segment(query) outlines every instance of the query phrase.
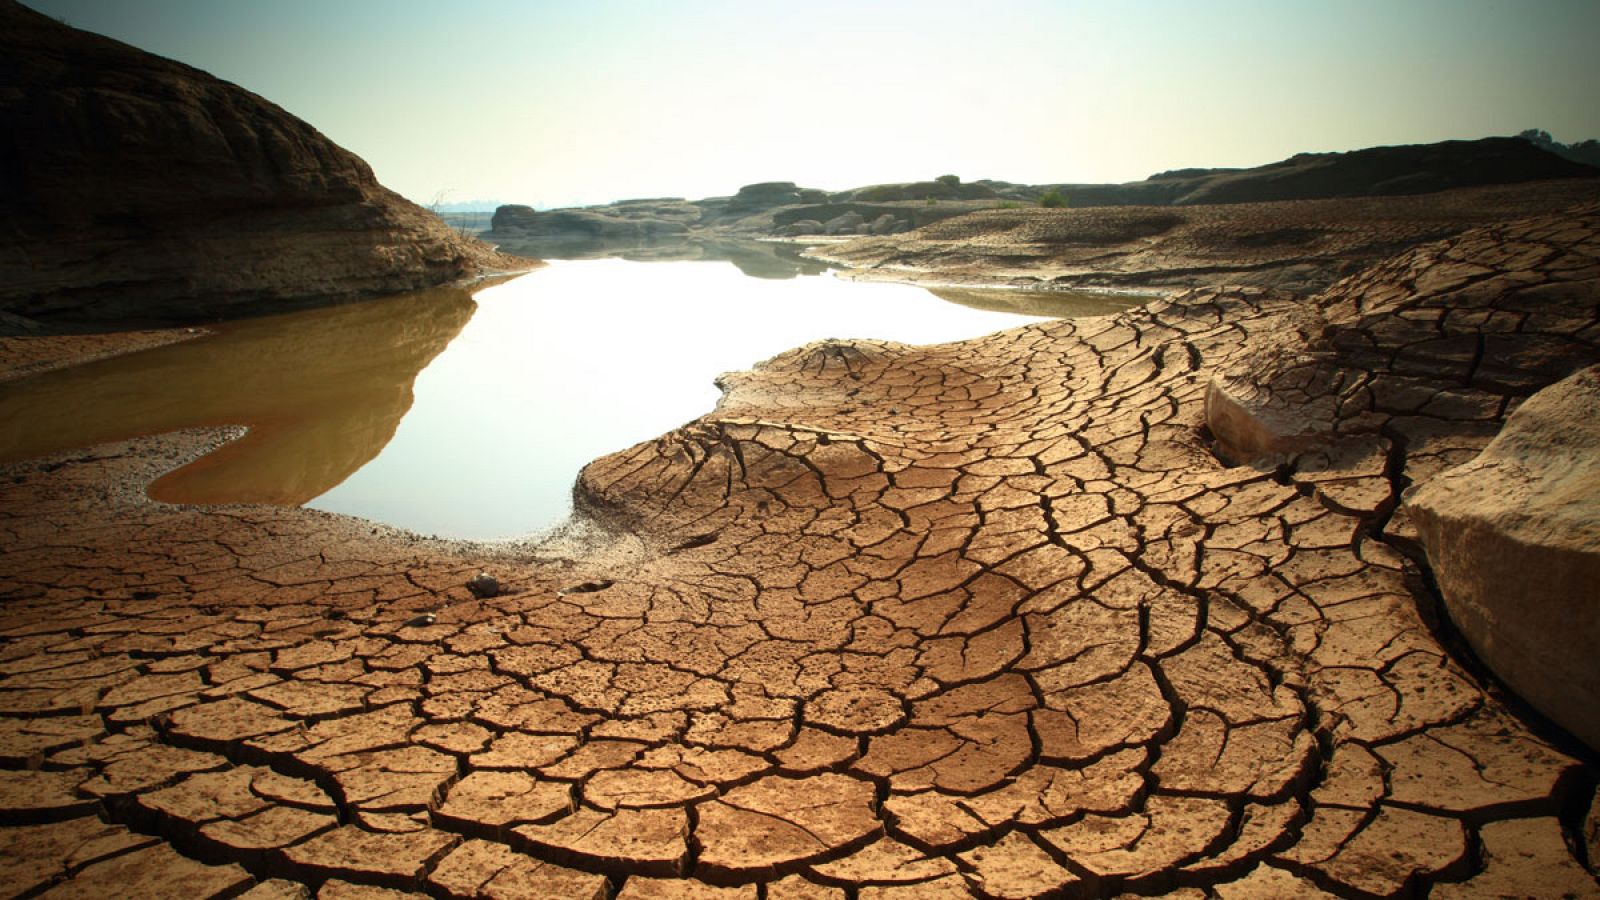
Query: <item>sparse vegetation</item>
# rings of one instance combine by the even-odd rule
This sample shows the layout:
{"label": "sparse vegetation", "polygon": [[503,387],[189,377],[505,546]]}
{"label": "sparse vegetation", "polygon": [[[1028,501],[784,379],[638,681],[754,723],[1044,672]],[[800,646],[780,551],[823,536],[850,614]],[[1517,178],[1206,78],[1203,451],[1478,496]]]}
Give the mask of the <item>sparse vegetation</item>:
{"label": "sparse vegetation", "polygon": [[1565,144],[1555,140],[1548,132],[1541,129],[1527,129],[1516,135],[1545,150],[1572,161],[1594,166],[1600,166],[1600,141],[1591,139]]}
{"label": "sparse vegetation", "polygon": [[1066,208],[1068,204],[1066,198],[1060,194],[1059,189],[1051,188],[1039,196],[1038,202],[1039,206],[1045,208]]}

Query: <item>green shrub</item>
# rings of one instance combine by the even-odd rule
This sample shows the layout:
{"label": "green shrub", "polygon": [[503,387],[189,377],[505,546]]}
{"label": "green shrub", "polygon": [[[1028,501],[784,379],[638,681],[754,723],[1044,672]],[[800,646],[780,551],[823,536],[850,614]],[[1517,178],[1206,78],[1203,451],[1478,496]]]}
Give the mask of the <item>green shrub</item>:
{"label": "green shrub", "polygon": [[960,187],[961,181],[960,176],[951,174],[937,176],[935,180],[940,183],[952,188]]}
{"label": "green shrub", "polygon": [[1007,200],[1000,202],[998,208],[1010,210],[1019,208],[1020,204],[1015,201]]}
{"label": "green shrub", "polygon": [[1039,206],[1045,208],[1066,208],[1068,204],[1066,198],[1060,194],[1059,190],[1052,188],[1040,196],[1038,202]]}

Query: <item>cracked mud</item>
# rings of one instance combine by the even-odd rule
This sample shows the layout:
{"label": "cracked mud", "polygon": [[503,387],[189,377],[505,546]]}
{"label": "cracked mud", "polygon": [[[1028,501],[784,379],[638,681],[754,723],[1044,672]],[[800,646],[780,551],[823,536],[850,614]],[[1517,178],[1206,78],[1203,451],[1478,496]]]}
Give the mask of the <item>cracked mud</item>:
{"label": "cracked mud", "polygon": [[[1400,496],[1401,489],[1475,456],[1521,398],[1600,355],[1600,214],[1591,212],[1475,231],[1412,251],[1309,299],[1258,288],[1198,288],[1114,317],[1057,321],[939,347],[836,341],[799,348],[726,380],[719,410],[671,434],[591,464],[578,484],[582,506],[630,536],[595,554],[557,561],[400,538],[353,520],[280,507],[172,507],[143,500],[142,485],[209,439],[193,432],[104,446],[0,472],[0,583],[7,599],[0,650],[0,889],[25,896],[289,896],[894,898],[1161,895],[1197,897],[1595,895],[1592,754],[1528,714],[1444,645]],[[481,570],[499,579],[502,595],[476,599],[465,586]]]}

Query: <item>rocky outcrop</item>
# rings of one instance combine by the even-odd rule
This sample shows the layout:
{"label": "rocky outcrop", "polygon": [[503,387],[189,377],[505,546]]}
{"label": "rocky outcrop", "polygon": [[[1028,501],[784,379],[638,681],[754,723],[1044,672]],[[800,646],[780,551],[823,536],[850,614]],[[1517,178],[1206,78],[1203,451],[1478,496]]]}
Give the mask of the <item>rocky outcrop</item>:
{"label": "rocky outcrop", "polygon": [[[1373,527],[1430,562],[1449,616],[1489,667],[1538,708],[1592,746],[1600,747],[1600,674],[1591,655],[1596,639],[1593,586],[1600,582],[1600,473],[1592,448],[1600,439],[1592,424],[1600,396],[1600,356],[1600,207],[1580,212],[1477,230],[1400,256],[1329,289],[1285,319],[1283,330],[1255,339],[1245,359],[1212,375],[1207,394],[1207,423],[1223,456],[1283,472],[1337,507],[1367,511]],[[1402,489],[1418,485],[1411,501],[1395,510]]]}
{"label": "rocky outcrop", "polygon": [[1513,690],[1596,749],[1600,749],[1600,617],[1600,399],[1600,367],[1590,367],[1533,395],[1510,416],[1501,432],[1472,462],[1444,472],[1421,485],[1407,502],[1450,616],[1475,651]]}
{"label": "rocky outcrop", "polygon": [[828,195],[824,191],[800,188],[794,182],[767,182],[742,186],[725,204],[724,211],[731,213],[742,213],[770,209],[774,207],[824,201]]}
{"label": "rocky outcrop", "polygon": [[[502,206],[487,237],[510,249],[561,258],[594,255],[599,240],[616,256],[678,234],[697,240],[895,235],[965,216],[945,230],[838,252],[835,257],[852,265],[878,265],[891,256],[898,271],[933,266],[941,280],[973,280],[972,270],[996,271],[1053,267],[1085,284],[1126,281],[1140,286],[1207,284],[1221,280],[1314,289],[1417,241],[1433,239],[1485,221],[1552,210],[1573,202],[1556,184],[1502,194],[1509,197],[1539,196],[1559,202],[1486,212],[1452,200],[1434,201],[1450,225],[1396,238],[1427,203],[1391,204],[1388,217],[1373,213],[1374,203],[1303,207],[1244,214],[1188,211],[1188,207],[1251,202],[1421,194],[1475,186],[1600,177],[1599,170],[1562,159],[1521,139],[1498,138],[1301,156],[1255,169],[1178,170],[1124,185],[1021,185],[989,180],[965,183],[950,175],[933,181],[883,184],[835,192],[803,188],[790,181],[743,185],[733,197],[634,201],[541,213],[524,206]],[[1148,247],[1146,239],[1187,221],[1202,223],[1198,229],[1182,229],[1186,243]],[[1183,213],[1083,211],[1086,207],[1185,206]],[[1032,209],[1050,189],[1065,194],[1071,211]],[[1155,281],[1144,273],[1153,261],[1171,277]],[[1253,215],[1267,223],[1257,228],[1235,226]],[[1355,209],[1358,222],[1335,221]],[[1578,194],[1600,196],[1592,184]],[[1310,282],[1302,278],[1307,269],[1319,269]],[[1051,234],[1032,234],[1041,223]],[[1206,225],[1224,222],[1219,234]]]}
{"label": "rocky outcrop", "polygon": [[[1450,236],[1476,226],[1565,209],[1582,202],[1600,202],[1600,177],[1520,185],[1472,188],[1406,197],[1305,200],[1292,203],[1049,209],[1031,208],[989,209],[931,223],[913,219],[918,229],[909,233],[867,238],[813,249],[812,256],[856,269],[856,277],[871,277],[880,269],[891,279],[925,277],[931,280],[1026,287],[1167,289],[1226,282],[1313,294],[1410,246]],[[929,215],[939,215],[941,206],[923,207]]]}
{"label": "rocky outcrop", "polygon": [[0,0],[0,312],[45,320],[190,319],[259,312],[308,303],[400,292],[456,280],[486,268],[518,266],[480,243],[460,237],[431,214],[380,186],[366,163],[268,101],[205,73],[100,36],[75,30],[8,0]]}
{"label": "rocky outcrop", "polygon": [[663,210],[659,201],[649,205],[635,201],[609,208],[538,211],[526,206],[512,205],[498,207],[492,218],[492,235],[502,240],[567,238],[646,241],[655,238],[685,234],[689,224],[698,218],[698,214],[684,214],[678,210]]}

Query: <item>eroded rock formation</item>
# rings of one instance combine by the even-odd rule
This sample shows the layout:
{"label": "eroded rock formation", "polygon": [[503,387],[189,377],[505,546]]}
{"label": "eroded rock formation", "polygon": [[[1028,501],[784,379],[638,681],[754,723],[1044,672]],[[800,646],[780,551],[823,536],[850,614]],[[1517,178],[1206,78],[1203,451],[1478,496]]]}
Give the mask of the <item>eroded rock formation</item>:
{"label": "eroded rock formation", "polygon": [[1061,209],[993,209],[929,224],[909,233],[814,248],[811,256],[853,267],[852,277],[879,277],[1038,288],[1175,288],[1227,283],[1314,293],[1415,245],[1448,237],[1471,227],[1565,209],[1583,202],[1600,202],[1600,179],[1590,178],[1506,187],[1479,187],[1409,197],[1312,199],[1291,202],[1180,206],[1119,206]]}
{"label": "eroded rock formation", "polygon": [[[584,507],[630,533],[575,559],[395,540],[356,521],[276,507],[168,507],[143,500],[140,487],[195,442],[180,433],[7,468],[0,492],[0,578],[7,599],[0,676],[0,882],[14,892],[175,884],[286,891],[303,882],[336,896],[368,886],[460,896],[999,897],[1163,894],[1193,897],[1480,895],[1510,886],[1542,897],[1598,893],[1579,853],[1596,771],[1564,737],[1534,730],[1446,650],[1424,616],[1429,597],[1393,510],[1404,486],[1478,454],[1513,404],[1600,330],[1600,216],[1590,212],[1475,232],[1418,250],[1317,300],[1256,288],[1200,288],[1112,317],[1046,322],[967,342],[918,348],[859,340],[811,344],[728,379],[720,408],[687,427],[590,465],[580,480]],[[1244,371],[1332,416],[1319,445],[1262,467],[1224,463],[1206,429],[1208,389]],[[1515,371],[1454,349],[1452,327],[1519,350]],[[475,599],[465,585],[481,570],[498,579],[500,595]],[[1319,373],[1360,362],[1372,371],[1330,382]],[[1317,407],[1323,383],[1352,389]],[[1558,327],[1577,344],[1544,342]]]}
{"label": "eroded rock formation", "polygon": [[451,231],[438,218],[379,185],[367,164],[277,106],[228,82],[109,39],[70,28],[8,0],[0,0],[0,261],[0,314],[53,321],[184,320],[267,311],[305,303],[391,294],[450,282],[489,268],[527,268],[527,261],[511,260]]}
{"label": "eroded rock formation", "polygon": [[1485,662],[1522,696],[1594,747],[1600,748],[1600,621],[1596,608],[1600,601],[1600,368],[1590,367],[1534,395],[1516,410],[1497,437],[1473,461],[1428,480],[1407,503],[1452,619]]}
{"label": "eroded rock formation", "polygon": [[[942,277],[989,278],[1022,267],[1065,269],[1069,277],[1099,272],[1094,263],[1138,251],[1146,269],[1165,252],[1180,259],[1204,247],[1195,271],[1176,260],[1155,269],[1177,269],[1161,281],[1147,270],[1139,283],[1173,285],[1217,283],[1200,276],[1229,272],[1234,277],[1263,267],[1252,251],[1264,251],[1267,267],[1344,264],[1316,287],[1411,244],[1441,237],[1474,223],[1562,208],[1579,199],[1571,195],[1541,207],[1462,214],[1484,201],[1424,201],[1390,206],[1391,218],[1378,222],[1361,204],[1336,204],[1263,214],[1249,204],[1365,197],[1394,197],[1545,180],[1545,197],[1562,192],[1557,180],[1600,178],[1600,170],[1549,151],[1562,148],[1543,134],[1543,145],[1521,137],[1369,148],[1342,153],[1309,153],[1251,169],[1190,169],[1164,172],[1133,183],[1024,185],[990,180],[966,183],[951,175],[932,181],[875,185],[835,192],[803,188],[790,181],[744,185],[733,197],[633,200],[583,208],[540,211],[514,204],[497,209],[488,237],[515,251],[560,258],[634,253],[663,244],[691,245],[706,240],[896,235],[976,212],[1034,207],[1051,191],[1074,208],[1244,206],[1242,210],[1171,215],[1136,209],[1131,216],[1104,212],[1062,220],[1058,209],[1029,222],[1026,214],[970,219],[904,241],[851,249],[853,265],[884,265],[883,246],[896,266],[938,269]],[[1152,214],[1157,222],[1200,222],[1177,247],[1150,248],[1129,243],[1165,232],[1172,224],[1149,230]],[[1417,233],[1403,227],[1425,209],[1456,226]],[[1108,266],[1112,278],[1133,276],[1125,262]],[[1370,247],[1376,230],[1391,241]],[[1499,194],[1527,201],[1527,190]],[[1275,223],[1251,229],[1251,219]],[[1051,250],[1065,259],[1040,260]],[[1216,235],[1218,221],[1233,226]]]}

